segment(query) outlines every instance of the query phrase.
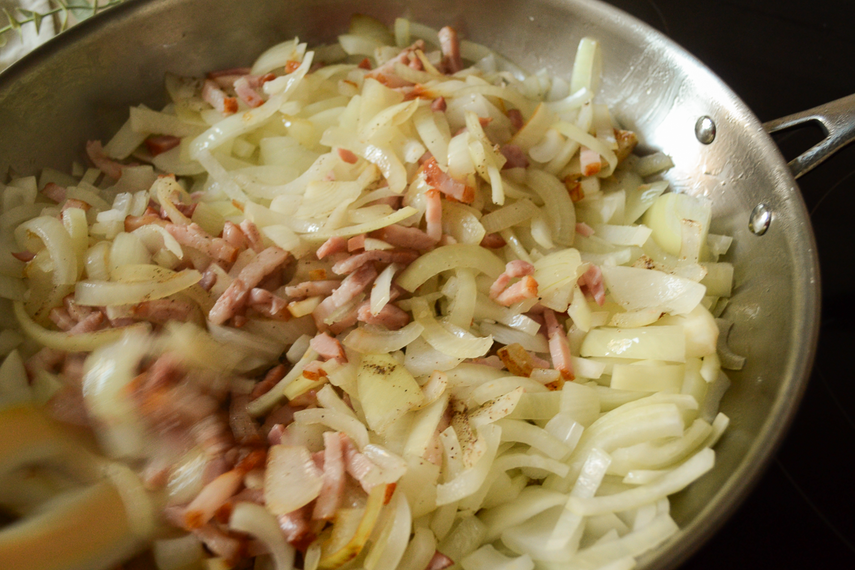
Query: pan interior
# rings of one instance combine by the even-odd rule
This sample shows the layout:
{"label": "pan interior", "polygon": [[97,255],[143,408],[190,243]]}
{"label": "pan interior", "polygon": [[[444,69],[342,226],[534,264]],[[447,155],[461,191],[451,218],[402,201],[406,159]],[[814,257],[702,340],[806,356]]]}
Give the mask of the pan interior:
{"label": "pan interior", "polygon": [[[815,248],[804,204],[781,156],[746,106],[701,64],[647,26],[608,6],[593,2],[552,0],[467,2],[444,0],[359,2],[344,0],[255,0],[251,8],[228,0],[133,0],[73,29],[7,71],[0,81],[0,172],[37,173],[43,165],[66,170],[81,154],[86,139],[108,138],[125,119],[129,103],[164,104],[162,77],[166,71],[189,75],[248,63],[271,44],[296,35],[311,43],[333,41],[347,26],[350,13],[367,13],[389,23],[400,15],[437,27],[448,24],[456,27],[462,36],[491,47],[531,72],[541,68],[568,77],[579,40],[585,35],[600,39],[603,50],[603,95],[625,127],[638,131],[644,149],[666,151],[677,164],[665,176],[675,190],[711,197],[715,206],[713,232],[731,235],[736,239],[727,259],[735,264],[735,293],[724,315],[734,323],[730,339],[732,350],[747,357],[745,369],[730,375],[733,383],[721,406],[732,424],[717,448],[716,469],[672,501],[673,516],[684,530],[641,562],[641,567],[673,567],[685,558],[722,523],[757,478],[787,426],[804,387],[816,341],[819,287]],[[772,227],[760,238],[748,230],[749,212],[761,202],[773,211]],[[694,123],[703,115],[713,118],[718,130],[714,143],[705,146],[695,138]]]}

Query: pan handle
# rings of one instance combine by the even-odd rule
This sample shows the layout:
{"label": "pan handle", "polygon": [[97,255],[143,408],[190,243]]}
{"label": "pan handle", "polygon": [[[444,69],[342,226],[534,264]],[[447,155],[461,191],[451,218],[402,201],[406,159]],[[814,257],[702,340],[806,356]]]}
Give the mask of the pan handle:
{"label": "pan handle", "polygon": [[769,134],[813,121],[817,121],[821,126],[824,132],[825,138],[788,163],[793,176],[797,179],[817,166],[838,150],[855,139],[855,94],[853,94],[817,107],[764,123],[763,127]]}

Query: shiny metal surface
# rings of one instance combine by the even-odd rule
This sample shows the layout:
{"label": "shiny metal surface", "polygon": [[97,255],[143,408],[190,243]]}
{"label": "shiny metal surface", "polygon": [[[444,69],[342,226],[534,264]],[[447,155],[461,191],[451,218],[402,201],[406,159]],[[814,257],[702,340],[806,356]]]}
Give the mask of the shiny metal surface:
{"label": "shiny metal surface", "polygon": [[789,162],[789,166],[796,179],[808,172],[820,164],[838,149],[855,140],[855,94],[816,107],[762,124],[769,134],[812,122],[817,122],[823,129],[825,138],[799,156]]}
{"label": "shiny metal surface", "polygon": [[716,130],[716,126],[713,120],[706,115],[699,118],[695,125],[695,133],[697,140],[703,144],[710,144],[715,140]]}
{"label": "shiny metal surface", "polygon": [[[725,316],[735,322],[730,337],[731,349],[747,357],[745,369],[731,375],[733,384],[721,405],[732,426],[717,447],[717,465],[711,473],[672,500],[672,513],[682,529],[676,536],[640,560],[639,568],[674,568],[718,528],[749,491],[786,431],[803,391],[818,336],[819,276],[814,240],[801,196],[785,161],[751,111],[709,70],[671,41],[635,19],[602,3],[578,0],[493,0],[486,2],[379,0],[370,3],[342,0],[255,0],[238,5],[232,0],[131,0],[101,17],[83,23],[0,75],[0,172],[36,173],[43,165],[68,170],[72,160],[81,158],[86,139],[105,138],[121,124],[130,103],[163,104],[162,77],[166,71],[197,75],[209,70],[248,63],[272,42],[297,35],[311,42],[331,41],[346,28],[350,13],[365,12],[389,23],[401,15],[435,26],[454,25],[464,37],[490,46],[531,72],[543,68],[568,77],[576,47],[583,35],[600,39],[603,49],[603,97],[623,125],[639,132],[642,150],[659,149],[671,155],[676,166],[663,176],[679,191],[710,197],[714,204],[713,232],[733,235],[736,241],[728,257],[735,265],[735,291]],[[762,238],[749,231],[749,213],[761,202],[774,212],[774,222]],[[717,127],[714,141],[703,145],[693,127],[701,116],[709,116]]]}
{"label": "shiny metal surface", "polygon": [[752,211],[749,217],[749,228],[751,232],[758,236],[764,235],[768,230],[772,220],[773,216],[771,209],[765,204],[761,203],[756,206]]}

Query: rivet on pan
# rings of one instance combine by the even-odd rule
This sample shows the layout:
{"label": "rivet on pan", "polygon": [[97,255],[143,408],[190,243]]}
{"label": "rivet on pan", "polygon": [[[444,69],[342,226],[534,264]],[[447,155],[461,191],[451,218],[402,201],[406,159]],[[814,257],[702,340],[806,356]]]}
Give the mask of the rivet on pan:
{"label": "rivet on pan", "polygon": [[772,210],[765,204],[760,203],[754,208],[749,219],[749,228],[751,232],[758,236],[765,234],[769,227],[772,219]]}
{"label": "rivet on pan", "polygon": [[697,121],[695,127],[695,133],[697,140],[703,144],[710,144],[714,141],[716,134],[716,126],[714,122],[710,117],[705,115],[700,117]]}

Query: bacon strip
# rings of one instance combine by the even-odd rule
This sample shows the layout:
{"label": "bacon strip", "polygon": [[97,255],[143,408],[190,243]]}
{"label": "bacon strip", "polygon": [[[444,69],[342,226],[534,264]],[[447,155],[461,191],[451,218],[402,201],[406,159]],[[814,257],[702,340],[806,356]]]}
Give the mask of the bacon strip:
{"label": "bacon strip", "polygon": [[529,161],[523,149],[517,145],[513,144],[507,144],[500,147],[500,152],[507,160],[502,169],[518,168],[517,167],[525,168],[529,166]]}
{"label": "bacon strip", "polygon": [[287,308],[288,301],[265,289],[259,288],[254,288],[250,291],[248,303],[251,308],[262,314],[277,320],[286,320],[290,319],[290,313]]}
{"label": "bacon strip", "polygon": [[442,27],[438,34],[444,63],[449,73],[453,74],[463,69],[463,63],[460,51],[460,45],[459,38],[456,31],[449,26]]}
{"label": "bacon strip", "polygon": [[490,298],[497,299],[514,277],[515,278],[534,275],[534,267],[531,263],[521,260],[514,260],[507,263],[505,270],[494,282],[491,286],[489,294]]}
{"label": "bacon strip", "polygon": [[177,147],[181,141],[179,137],[168,135],[162,135],[158,136],[152,136],[147,138],[144,143],[152,156],[156,156]]}
{"label": "bacon strip", "polygon": [[264,248],[263,238],[256,224],[250,220],[246,219],[240,223],[240,228],[248,243],[250,248],[257,253],[260,253]]}
{"label": "bacon strip", "polygon": [[347,163],[351,164],[355,164],[358,160],[359,157],[351,151],[343,148],[337,148],[336,150],[338,155],[341,160]]}
{"label": "bacon strip", "polygon": [[574,380],[574,376],[571,356],[568,339],[564,328],[558,321],[554,312],[550,309],[545,309],[543,313],[546,325],[550,353],[553,363],[553,367],[560,372],[563,379],[568,380]]}
{"label": "bacon strip", "polygon": [[426,226],[426,234],[431,240],[438,241],[442,238],[442,204],[440,195],[438,190],[431,188],[425,193],[426,201],[426,210],[425,214]]}
{"label": "bacon strip", "polygon": [[111,178],[117,180],[121,178],[122,172],[124,165],[107,157],[103,150],[102,143],[97,141],[88,141],[86,145],[86,151],[88,156],[95,166]]}
{"label": "bacon strip", "polygon": [[158,324],[164,324],[170,321],[187,321],[192,313],[193,309],[193,305],[186,301],[175,299],[156,299],[142,302],[132,307],[131,312],[134,318]]}
{"label": "bacon strip", "polygon": [[499,233],[490,233],[485,235],[480,244],[483,247],[491,249],[499,249],[507,245],[504,239]]}
{"label": "bacon strip", "polygon": [[384,241],[395,247],[417,250],[421,251],[429,249],[435,245],[437,240],[418,228],[402,226],[398,224],[393,224],[371,233],[371,237]]}
{"label": "bacon strip", "polygon": [[317,250],[316,255],[319,260],[331,254],[347,252],[347,239],[340,236],[333,236],[324,242]]}
{"label": "bacon strip", "polygon": [[576,233],[585,237],[589,237],[595,233],[593,228],[591,228],[587,223],[581,222],[576,224],[575,229]]}
{"label": "bacon strip", "polygon": [[602,272],[599,266],[592,264],[588,269],[577,281],[577,283],[583,291],[589,293],[600,306],[604,305],[605,299],[605,288],[603,280]]}
{"label": "bacon strip", "polygon": [[43,194],[50,199],[58,203],[62,202],[66,199],[67,189],[53,182],[48,182],[42,192]]}
{"label": "bacon strip", "polygon": [[322,435],[324,440],[323,471],[323,484],[318,498],[315,503],[312,519],[328,520],[332,519],[341,502],[344,493],[345,483],[345,467],[343,449],[343,440],[346,436],[339,432],[326,432]]}
{"label": "bacon strip", "polygon": [[321,332],[310,340],[310,347],[326,360],[334,359],[345,364],[347,360],[344,349],[339,341],[325,332]]}
{"label": "bacon strip", "polygon": [[373,250],[350,256],[345,259],[334,264],[332,268],[333,272],[340,275],[350,274],[364,265],[375,261],[383,263],[396,263],[407,265],[411,263],[420,256],[418,252],[411,250],[401,249],[403,250]]}
{"label": "bacon strip", "polygon": [[342,281],[338,280],[322,280],[318,281],[306,281],[294,286],[286,286],[285,292],[288,297],[297,299],[301,298],[317,296],[325,296],[330,294],[341,285]]}
{"label": "bacon strip", "polygon": [[[349,274],[335,290],[315,308],[312,314],[318,329],[322,331],[329,330],[329,325],[324,321],[332,314],[352,301],[372,283],[377,276],[377,272],[372,263],[366,263],[357,270]],[[352,317],[354,324],[356,321],[356,310],[354,309]],[[349,319],[351,315],[348,315],[339,320]]]}
{"label": "bacon strip", "polygon": [[[207,233],[198,224],[192,223],[188,225],[169,224],[165,226],[166,230],[182,245],[192,247],[213,258],[230,263],[235,261],[239,251],[223,239],[214,237]],[[128,221],[126,218],[125,224],[127,228]]]}
{"label": "bacon strip", "polygon": [[371,313],[370,307],[370,303],[366,302],[359,306],[357,313],[357,320],[368,324],[385,326],[388,330],[397,330],[409,323],[410,319],[409,313],[390,303],[383,306],[379,313],[375,315]]}
{"label": "bacon strip", "polygon": [[582,173],[586,176],[593,176],[600,172],[602,167],[600,155],[596,152],[586,147],[582,146],[580,152],[580,160]]}
{"label": "bacon strip", "polygon": [[246,77],[242,76],[234,81],[234,89],[239,98],[246,103],[249,107],[254,108],[261,106],[264,102],[264,98],[252,87]]}
{"label": "bacon strip", "polygon": [[289,256],[288,252],[273,246],[264,250],[253,258],[240,272],[238,276],[217,300],[214,306],[210,311],[208,317],[213,324],[222,324],[232,317],[246,304],[249,292],[261,282],[263,278],[285,263]]}
{"label": "bacon strip", "polygon": [[525,276],[519,281],[515,283],[503,291],[496,299],[497,303],[504,306],[510,306],[516,303],[529,299],[537,297],[538,291],[538,283],[532,276]]}
{"label": "bacon strip", "polygon": [[209,79],[204,82],[202,93],[203,100],[212,106],[216,110],[225,115],[230,115],[235,113],[238,109],[237,99],[226,95],[215,81]]}
{"label": "bacon strip", "polygon": [[441,170],[434,157],[432,157],[423,164],[425,179],[428,185],[451,197],[460,202],[469,204],[473,202],[475,197],[475,192],[473,188],[453,178]]}

